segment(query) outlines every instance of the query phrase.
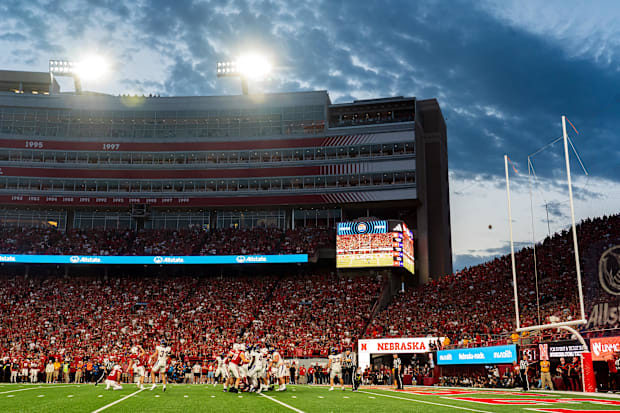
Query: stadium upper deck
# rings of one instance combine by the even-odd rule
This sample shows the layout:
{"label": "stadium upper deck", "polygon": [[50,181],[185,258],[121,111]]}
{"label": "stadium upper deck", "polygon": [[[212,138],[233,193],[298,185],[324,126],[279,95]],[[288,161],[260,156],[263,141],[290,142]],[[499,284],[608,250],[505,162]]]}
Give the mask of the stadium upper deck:
{"label": "stadium upper deck", "polygon": [[[134,97],[93,94],[19,93],[7,86],[0,94],[0,206],[0,222],[35,224],[52,220],[65,227],[102,225],[154,228],[178,226],[188,221],[170,217],[189,216],[189,222],[209,226],[233,226],[273,225],[284,227],[315,224],[333,226],[336,221],[371,215],[405,220],[416,230],[418,271],[423,279],[451,272],[446,130],[437,101],[400,97],[332,104],[326,91],[240,96],[188,97]],[[5,84],[15,81],[15,71]]]}

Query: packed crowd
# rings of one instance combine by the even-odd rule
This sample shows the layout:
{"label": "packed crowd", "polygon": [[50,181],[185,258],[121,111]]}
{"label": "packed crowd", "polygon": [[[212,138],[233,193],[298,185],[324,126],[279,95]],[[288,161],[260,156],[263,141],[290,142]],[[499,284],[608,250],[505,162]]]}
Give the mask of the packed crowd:
{"label": "packed crowd", "polygon": [[[310,275],[297,268],[285,275],[221,277],[189,277],[155,276],[144,278],[118,276],[102,278],[86,276],[4,276],[0,278],[0,360],[39,363],[42,370],[49,360],[81,360],[100,357],[114,349],[126,353],[136,342],[148,347],[163,337],[172,344],[174,354],[190,360],[211,360],[237,342],[264,342],[278,348],[284,357],[325,357],[329,348],[343,349],[354,346],[358,337],[434,336],[446,338],[441,345],[475,345],[499,340],[514,341],[514,307],[510,256],[504,256],[430,282],[426,285],[395,296],[387,307],[369,319],[387,280],[377,276],[341,277],[330,271]],[[333,241],[334,237],[330,230],[304,229],[291,230],[267,229],[206,231],[196,228],[178,231],[74,230],[62,233],[54,229],[27,229],[1,228],[0,233],[0,251],[7,253],[157,255],[240,254],[312,251]],[[578,317],[571,232],[564,231],[546,239],[536,247],[538,290],[537,300],[532,248],[525,248],[516,254],[521,321],[525,325],[554,320],[570,320]],[[580,250],[584,257],[620,243],[620,215],[583,221],[578,227]],[[449,385],[512,387],[511,373],[493,371],[467,377],[444,376],[442,384]],[[386,372],[377,371],[368,382],[390,380]],[[596,287],[586,283],[586,291]]]}
{"label": "packed crowd", "polygon": [[325,357],[330,346],[341,348],[353,347],[356,338],[365,328],[369,320],[370,312],[378,297],[383,283],[381,278],[368,277],[340,278],[333,274],[302,276],[281,281],[275,286],[269,305],[260,308],[250,330],[252,339],[267,338],[277,348],[286,355],[295,356],[313,355]]}
{"label": "packed crowd", "polygon": [[194,227],[178,230],[148,230],[108,229],[72,229],[65,232],[54,228],[24,227],[1,227],[0,232],[0,253],[11,254],[94,255],[201,255],[272,254],[307,253],[312,256],[322,246],[333,246],[333,231],[325,228],[301,228],[294,230],[283,230],[276,228],[228,229],[205,230],[199,227]]}
{"label": "packed crowd", "polygon": [[173,353],[193,360],[211,359],[237,342],[265,342],[277,347],[284,357],[320,356],[331,347],[340,349],[354,344],[354,340],[362,334],[371,308],[377,299],[383,280],[368,277],[340,278],[332,273],[315,275],[265,276],[222,278],[204,278],[155,276],[147,278],[113,277],[104,279],[92,277],[17,276],[0,278],[0,358],[39,360],[51,356],[57,360],[100,357],[114,349],[124,353],[137,342],[146,348],[160,338],[166,338],[173,346]]}
{"label": "packed crowd", "polygon": [[[510,255],[505,255],[483,264],[467,268],[396,296],[386,308],[374,317],[366,332],[366,337],[393,337],[402,336],[421,337],[429,335],[447,337],[444,345],[475,345],[484,342],[508,342],[514,330],[514,306]],[[566,230],[545,239],[536,248],[539,308],[536,304],[536,276],[533,268],[533,248],[525,248],[515,254],[521,319],[522,327],[552,321],[565,321],[579,319],[572,235],[570,231]],[[596,245],[598,252],[620,242],[620,215],[585,220],[577,226],[579,246],[582,256],[587,256],[589,249]],[[588,307],[598,302],[586,294]],[[557,332],[558,336],[567,332]]]}

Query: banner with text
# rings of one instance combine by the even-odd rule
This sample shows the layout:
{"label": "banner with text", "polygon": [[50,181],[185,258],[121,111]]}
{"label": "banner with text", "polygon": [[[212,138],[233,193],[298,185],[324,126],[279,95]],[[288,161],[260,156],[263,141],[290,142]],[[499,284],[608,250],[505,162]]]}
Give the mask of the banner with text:
{"label": "banner with text", "polygon": [[203,256],[112,256],[46,255],[8,254],[0,254],[0,263],[65,264],[102,264],[147,265],[152,264],[156,265],[173,264],[256,264],[279,263],[304,263],[308,262],[308,254],[270,255],[225,255]]}
{"label": "banner with text", "polygon": [[371,354],[385,354],[424,353],[431,352],[431,343],[443,342],[445,337],[424,337],[422,338],[396,338],[374,339],[362,339],[358,341],[358,365],[363,369],[370,364],[370,358]]}
{"label": "banner with text", "polygon": [[577,341],[566,341],[564,342],[556,342],[548,343],[548,354],[549,358],[553,359],[579,357],[583,351],[587,351],[587,348]]}
{"label": "banner with text", "polygon": [[438,351],[437,360],[437,365],[460,365],[483,364],[489,365],[498,364],[507,364],[516,361],[517,355],[516,345],[511,345],[474,348]]}
{"label": "banner with text", "polygon": [[615,353],[620,352],[620,336],[611,337],[595,338],[590,339],[590,345],[592,356],[593,361],[605,361],[610,359],[615,358]]}

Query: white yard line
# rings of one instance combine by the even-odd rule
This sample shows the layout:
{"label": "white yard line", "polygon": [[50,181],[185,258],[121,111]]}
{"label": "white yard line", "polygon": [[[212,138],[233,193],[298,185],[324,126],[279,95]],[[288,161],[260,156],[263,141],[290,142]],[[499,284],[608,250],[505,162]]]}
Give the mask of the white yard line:
{"label": "white yard line", "polygon": [[[420,403],[433,405],[452,408],[452,409],[456,409],[482,413],[494,413],[489,411],[479,410],[469,408],[446,404],[432,402],[423,400],[408,398],[389,395],[385,394],[369,392],[367,391],[360,390],[357,392],[361,393],[372,394],[372,395],[385,397],[403,400],[407,401]],[[391,391],[390,389],[385,391]]]}
{"label": "white yard line", "polygon": [[45,386],[31,387],[22,389],[6,391],[0,392],[0,394],[4,394],[16,392],[27,391],[38,389],[60,388],[61,387],[78,387],[78,385],[67,385],[65,386]]}
{"label": "white yard line", "polygon": [[98,409],[93,411],[92,413],[98,413],[106,409],[123,401],[145,390],[146,389],[141,389],[124,397]]}
{"label": "white yard line", "polygon": [[298,413],[305,413],[305,412],[278,400],[270,396],[264,395],[266,394],[261,393],[261,396],[268,398],[270,400],[283,406]]}

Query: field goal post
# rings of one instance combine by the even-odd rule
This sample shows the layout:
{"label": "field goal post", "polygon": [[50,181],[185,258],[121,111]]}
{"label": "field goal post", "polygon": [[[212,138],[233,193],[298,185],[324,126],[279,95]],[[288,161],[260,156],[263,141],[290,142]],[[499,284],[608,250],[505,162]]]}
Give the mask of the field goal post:
{"label": "field goal post", "polygon": [[508,212],[508,216],[511,256],[511,260],[513,283],[513,290],[515,306],[516,330],[519,333],[529,331],[551,329],[563,329],[568,331],[576,337],[586,350],[580,356],[582,367],[582,389],[586,392],[596,392],[596,385],[592,361],[592,356],[585,341],[581,335],[573,326],[583,325],[587,323],[585,312],[578,244],[575,220],[571,177],[568,144],[568,138],[566,130],[566,118],[563,114],[562,119],[563,139],[569,197],[573,243],[575,259],[578,292],[580,313],[580,319],[562,322],[541,324],[527,327],[521,327],[520,320],[518,289],[514,249],[510,192],[510,186],[508,164],[508,156],[504,155]]}

